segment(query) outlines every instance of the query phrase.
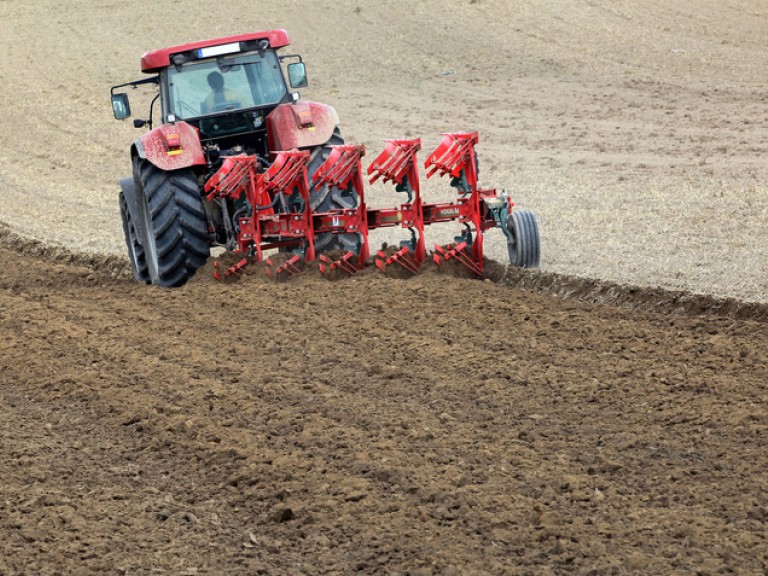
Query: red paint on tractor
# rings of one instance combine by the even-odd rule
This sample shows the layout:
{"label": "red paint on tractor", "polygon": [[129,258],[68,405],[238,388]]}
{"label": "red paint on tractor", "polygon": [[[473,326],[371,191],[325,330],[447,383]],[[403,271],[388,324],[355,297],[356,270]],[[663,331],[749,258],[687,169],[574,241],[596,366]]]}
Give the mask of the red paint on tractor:
{"label": "red paint on tractor", "polygon": [[305,207],[311,205],[307,171],[310,154],[308,150],[280,151],[271,166],[264,172],[258,173],[259,164],[256,157],[247,155],[232,156],[226,159],[220,169],[204,184],[204,192],[209,200],[219,197],[237,199],[244,195],[250,207],[259,207],[253,215],[245,215],[238,219],[239,228],[238,241],[240,252],[254,255],[257,261],[262,261],[264,247],[276,247],[263,241],[263,237],[304,240],[305,260],[310,261],[315,260],[314,240],[315,236],[311,209],[306,209],[302,212],[286,212],[276,213],[271,206],[270,200],[276,195],[297,193]]}
{"label": "red paint on tractor", "polygon": [[154,73],[171,65],[170,60],[172,55],[199,49],[233,43],[265,39],[269,41],[271,48],[275,49],[290,45],[290,41],[287,31],[280,29],[270,30],[224,37],[169,47],[148,52],[141,57],[141,70],[146,73]]}
{"label": "red paint on tractor", "polygon": [[202,149],[198,130],[186,122],[180,121],[173,124],[164,124],[142,135],[137,142],[140,155],[162,170],[173,170],[196,165],[204,165],[206,161]]}
{"label": "red paint on tractor", "polygon": [[308,101],[300,101],[292,104],[281,104],[267,116],[268,142],[270,151],[289,150],[296,148],[305,148],[324,144],[330,139],[339,122],[338,114],[334,108],[324,104]]}
{"label": "red paint on tractor", "polygon": [[[374,160],[368,171],[370,183],[381,179],[408,193],[408,201],[395,208],[369,209],[366,204],[361,160],[365,153],[364,146],[345,145],[333,146],[327,159],[313,174],[312,181],[355,193],[358,199],[357,207],[315,212],[311,209],[307,169],[311,154],[306,150],[275,151],[275,162],[264,172],[258,173],[258,157],[246,155],[230,157],[204,187],[208,199],[246,197],[253,212],[239,218],[237,238],[239,251],[262,262],[265,250],[283,246],[303,249],[303,260],[310,262],[315,259],[314,241],[317,234],[354,233],[360,235],[360,246],[356,252],[349,251],[333,262],[327,257],[321,260],[323,273],[336,269],[352,274],[364,267],[369,253],[368,230],[398,226],[411,231],[412,239],[401,243],[401,248],[394,255],[379,251],[376,265],[384,271],[391,266],[398,266],[415,274],[426,258],[424,227],[433,223],[455,221],[464,227],[456,242],[443,246],[435,245],[434,261],[439,265],[453,259],[477,276],[482,276],[484,267],[483,234],[487,229],[504,225],[511,203],[505,194],[498,195],[496,189],[478,189],[474,146],[478,141],[477,132],[444,134],[442,142],[426,161],[427,176],[450,176],[458,194],[454,202],[435,204],[421,202],[417,153],[421,147],[420,139],[388,140],[386,149]],[[273,207],[278,198],[298,195],[302,201],[295,203],[301,210],[288,212],[274,212]],[[243,269],[239,263],[225,274],[237,274]]]}

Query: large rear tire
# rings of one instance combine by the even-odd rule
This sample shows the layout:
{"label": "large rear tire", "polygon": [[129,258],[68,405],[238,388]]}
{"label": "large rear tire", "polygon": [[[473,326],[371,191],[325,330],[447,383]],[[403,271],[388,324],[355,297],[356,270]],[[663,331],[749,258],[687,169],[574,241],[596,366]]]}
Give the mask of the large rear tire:
{"label": "large rear tire", "polygon": [[130,213],[124,193],[121,191],[119,194],[119,204],[125,240],[127,246],[129,259],[135,279],[140,282],[151,283],[150,279],[143,247],[140,242],[133,222]]}
{"label": "large rear tire", "polygon": [[540,239],[537,222],[534,214],[526,210],[516,210],[507,216],[507,227],[513,238],[508,241],[508,254],[511,265],[523,268],[538,268],[540,260]]}
{"label": "large rear tire", "polygon": [[[315,186],[312,182],[312,176],[330,155],[332,146],[343,145],[345,142],[337,126],[326,143],[311,150],[310,160],[307,169],[310,186],[310,202],[313,212],[326,212],[337,209],[347,209],[356,208],[358,201],[356,195],[345,195],[339,188],[322,185]],[[315,250],[320,253],[338,249],[351,250],[357,249],[360,241],[359,234],[341,234],[337,235],[329,234],[318,234],[315,238]]]}
{"label": "large rear tire", "polygon": [[149,276],[151,283],[165,287],[175,287],[185,284],[205,262],[210,255],[210,240],[205,212],[194,171],[189,168],[171,171],[163,171],[144,159],[137,159],[134,168],[141,221],[142,242]]}

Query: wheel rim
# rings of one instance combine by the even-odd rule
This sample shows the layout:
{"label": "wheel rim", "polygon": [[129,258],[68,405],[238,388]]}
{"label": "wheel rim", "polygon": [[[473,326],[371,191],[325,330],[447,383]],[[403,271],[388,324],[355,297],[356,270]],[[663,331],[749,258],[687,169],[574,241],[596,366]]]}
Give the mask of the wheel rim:
{"label": "wheel rim", "polygon": [[511,265],[518,267],[520,266],[520,245],[518,241],[518,229],[516,225],[514,225],[514,220],[512,219],[513,226],[507,226],[512,238],[508,240],[508,256]]}
{"label": "wheel rim", "polygon": [[139,272],[138,267],[137,240],[135,228],[131,219],[128,209],[126,201],[121,191],[119,198],[119,206],[122,223],[130,264],[136,278],[138,279]]}
{"label": "wheel rim", "polygon": [[129,234],[130,240],[130,247],[129,245],[131,262],[135,269],[139,268],[138,267],[138,254],[136,248],[137,239],[134,230],[130,230]]}
{"label": "wheel rim", "polygon": [[140,190],[140,197],[141,215],[144,233],[144,252],[149,274],[153,284],[159,280],[159,269],[153,223],[150,212],[148,201],[143,190]]}

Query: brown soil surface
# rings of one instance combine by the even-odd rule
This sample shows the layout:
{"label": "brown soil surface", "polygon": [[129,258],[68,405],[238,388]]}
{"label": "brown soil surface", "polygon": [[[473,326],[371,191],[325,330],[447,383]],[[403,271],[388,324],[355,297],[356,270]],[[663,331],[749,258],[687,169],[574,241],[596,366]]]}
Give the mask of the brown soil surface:
{"label": "brown soil surface", "polygon": [[[273,283],[254,271],[233,284],[215,284],[207,270],[184,288],[171,291],[142,286],[112,274],[104,263],[59,263],[0,248],[0,326],[0,407],[0,574],[758,574],[768,570],[766,468],[768,323],[725,316],[646,312],[560,299],[495,283],[445,277],[433,270],[408,280],[389,279],[376,271],[331,283],[310,271],[287,282]],[[524,279],[505,276],[504,282],[521,285]]]}

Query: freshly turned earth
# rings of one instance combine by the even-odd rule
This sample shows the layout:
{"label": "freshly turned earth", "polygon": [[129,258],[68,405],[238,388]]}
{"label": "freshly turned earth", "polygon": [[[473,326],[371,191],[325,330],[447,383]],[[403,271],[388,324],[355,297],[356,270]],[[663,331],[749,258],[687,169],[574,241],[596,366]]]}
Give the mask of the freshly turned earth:
{"label": "freshly turned earth", "polygon": [[330,283],[311,270],[289,282],[271,283],[254,271],[233,285],[214,283],[207,269],[181,290],[165,290],[138,285],[101,267],[59,263],[0,249],[0,304],[3,419],[0,423],[0,574],[626,574],[758,574],[768,569],[765,434],[768,429],[768,324],[729,316],[654,312],[567,300],[492,282],[453,278],[429,269],[411,280],[391,279],[375,271]]}
{"label": "freshly turned earth", "polygon": [[[751,575],[768,573],[768,409],[768,163],[768,83],[768,8],[762,0],[682,3],[659,0],[423,0],[253,1],[203,2],[0,0],[0,365],[0,576],[33,575],[440,575]],[[109,87],[139,77],[139,56],[146,50],[210,37],[285,26],[308,65],[311,86],[303,96],[335,105],[347,142],[366,144],[369,164],[388,138],[423,138],[422,162],[445,131],[478,130],[481,185],[508,189],[517,207],[536,212],[542,232],[542,271],[505,270],[504,237],[493,229],[486,236],[489,279],[474,280],[428,267],[416,278],[390,278],[373,269],[329,282],[312,269],[286,282],[269,282],[257,264],[238,282],[216,283],[211,261],[185,288],[166,290],[135,284],[129,275],[117,206],[117,180],[129,174],[128,146],[142,132],[111,118]],[[366,197],[370,207],[394,206],[404,199],[389,188],[373,186]],[[452,199],[446,181],[423,180],[425,201]],[[147,118],[149,95],[130,90],[135,117]],[[429,245],[447,240],[430,229]],[[398,235],[374,240],[397,245]]]}

